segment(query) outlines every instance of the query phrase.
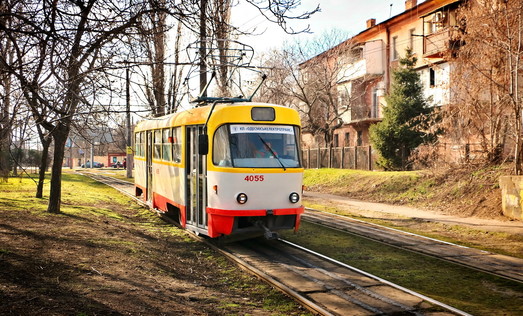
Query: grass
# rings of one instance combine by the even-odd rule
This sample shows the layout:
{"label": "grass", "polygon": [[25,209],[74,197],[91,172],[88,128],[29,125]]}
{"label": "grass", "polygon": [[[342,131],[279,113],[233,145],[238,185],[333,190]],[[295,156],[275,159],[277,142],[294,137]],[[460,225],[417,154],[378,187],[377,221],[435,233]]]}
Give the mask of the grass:
{"label": "grass", "polygon": [[[434,172],[422,171],[392,172],[382,172],[355,170],[327,169],[310,169],[305,171],[304,182],[307,190],[340,195],[367,201],[407,205],[436,211],[458,216],[469,217],[476,216],[480,217],[501,219],[501,195],[498,182],[499,176],[507,172],[506,168],[496,167],[490,167],[479,170],[459,170]],[[402,217],[382,216],[378,219],[351,214],[351,209],[346,210],[336,204],[322,205],[307,202],[304,204],[308,207],[348,216],[418,234],[502,254],[523,258],[523,238],[522,234],[497,233],[487,232],[480,229],[472,229],[457,225],[430,223],[416,219]]]}
{"label": "grass", "polygon": [[[429,170],[388,172],[338,169],[311,169],[305,170],[304,183],[309,190],[336,194],[356,196],[371,200],[404,204],[409,203],[416,203],[422,205],[453,202],[457,205],[466,204],[474,204],[486,190],[499,192],[499,176],[511,171],[498,167],[491,167],[478,170],[459,170],[461,169],[429,171]],[[501,196],[495,198],[500,201]]]}
{"label": "grass", "polygon": [[[49,186],[47,182],[44,191],[44,197],[40,199],[34,198],[36,190],[36,184],[28,177],[12,178],[6,183],[0,183],[0,203],[3,212],[9,216],[17,217],[24,210],[30,210],[33,217],[42,216],[66,217],[72,221],[87,221],[93,223],[93,229],[99,226],[96,222],[110,220],[122,221],[122,227],[128,224],[138,227],[140,231],[154,231],[165,237],[176,236],[180,246],[190,248],[189,244],[197,243],[183,231],[162,221],[153,213],[134,203],[131,199],[115,190],[86,177],[66,170],[62,178],[62,201],[60,214],[46,213],[49,193]],[[298,304],[266,284],[260,283],[253,277],[247,274],[239,273],[239,269],[229,263],[226,259],[207,249],[199,252],[198,257],[199,265],[209,261],[209,267],[216,263],[224,270],[220,275],[222,282],[231,288],[244,289],[245,300],[248,304],[250,298],[256,297],[263,301],[263,308],[269,311],[274,315],[289,315],[288,311],[294,313],[301,308]],[[141,240],[142,236],[137,236],[137,240],[124,240],[100,237],[87,240],[88,245],[98,248],[108,249],[134,257],[146,257],[150,260],[161,262],[166,259],[162,257],[153,257],[148,249],[143,248]],[[46,229],[48,234],[53,235],[62,241],[63,227],[51,226]],[[179,271],[163,270],[163,265],[159,265],[153,272],[159,274],[169,274],[186,273],[186,271]],[[214,298],[217,304],[225,309],[236,307],[235,303],[225,300],[220,302],[218,298]],[[0,256],[9,254],[15,250],[0,248]],[[132,211],[124,214],[118,211],[119,207]],[[116,174],[126,172],[119,169]],[[312,315],[304,311],[302,315]],[[78,229],[77,233],[81,236],[82,232]],[[90,265],[86,265],[85,269],[89,270]],[[119,176],[128,180],[125,176]]]}
{"label": "grass", "polygon": [[521,315],[523,311],[523,285],[518,283],[453,264],[432,257],[416,254],[362,238],[306,222],[303,222],[298,233],[283,233],[284,238],[296,243],[400,285],[413,290],[450,305],[476,315]]}
{"label": "grass", "polygon": [[431,182],[423,183],[424,172],[419,171],[393,172],[366,171],[360,170],[335,169],[306,169],[304,176],[304,184],[306,188],[312,191],[316,191],[327,192],[335,194],[352,195],[364,191],[367,195],[372,194],[374,198],[381,200],[400,201],[405,199],[410,200],[418,200],[426,197],[427,192],[426,188],[431,186]]}
{"label": "grass", "polygon": [[455,225],[433,222],[429,222],[419,219],[398,216],[394,218],[374,218],[351,213],[350,211],[342,210],[336,207],[310,203],[304,203],[306,207],[330,213],[348,217],[416,234],[456,244],[461,245],[499,254],[511,256],[519,258],[523,258],[523,236],[501,232],[492,232]]}
{"label": "grass", "polygon": [[[116,213],[101,206],[114,203],[122,205],[129,205],[133,204],[129,198],[121,194],[116,190],[108,188],[107,186],[78,174],[64,172],[62,176],[62,198],[61,209],[62,213],[72,215],[87,212],[97,215],[113,217],[119,217]],[[0,190],[2,194],[0,201],[6,210],[27,209],[33,210],[35,215],[45,216],[47,213],[42,213],[47,207],[49,192],[49,185],[44,185],[43,198],[35,198],[36,185],[32,180],[27,177],[22,177],[18,178],[11,178],[9,182],[5,183],[0,183]]]}

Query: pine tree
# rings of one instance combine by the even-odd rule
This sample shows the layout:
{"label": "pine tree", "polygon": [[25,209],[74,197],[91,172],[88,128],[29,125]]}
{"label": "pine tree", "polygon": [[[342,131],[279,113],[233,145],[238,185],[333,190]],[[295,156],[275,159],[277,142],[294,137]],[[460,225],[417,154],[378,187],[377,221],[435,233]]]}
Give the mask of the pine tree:
{"label": "pine tree", "polygon": [[386,170],[404,170],[409,169],[410,165],[408,159],[413,150],[425,141],[431,139],[431,136],[421,131],[419,127],[421,124],[425,125],[432,110],[422,93],[422,87],[419,75],[414,69],[417,59],[412,53],[412,49],[407,49],[405,57],[399,60],[400,66],[392,72],[392,82],[390,92],[385,98],[387,106],[383,108],[383,121],[370,127],[370,137],[374,147],[381,154],[376,164]]}

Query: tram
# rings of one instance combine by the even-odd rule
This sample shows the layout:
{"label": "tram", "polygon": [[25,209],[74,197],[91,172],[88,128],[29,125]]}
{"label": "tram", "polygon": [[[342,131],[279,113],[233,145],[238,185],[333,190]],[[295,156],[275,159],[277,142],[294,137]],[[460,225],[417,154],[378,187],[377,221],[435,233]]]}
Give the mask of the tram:
{"label": "tram", "polygon": [[137,124],[134,131],[135,159],[135,194],[152,207],[168,215],[184,228],[212,238],[231,235],[276,237],[279,230],[298,229],[304,208],[301,202],[303,190],[303,169],[299,150],[300,130],[300,119],[296,110],[284,106],[262,103],[225,100],[216,100],[210,105],[197,107],[163,117],[146,120]]}

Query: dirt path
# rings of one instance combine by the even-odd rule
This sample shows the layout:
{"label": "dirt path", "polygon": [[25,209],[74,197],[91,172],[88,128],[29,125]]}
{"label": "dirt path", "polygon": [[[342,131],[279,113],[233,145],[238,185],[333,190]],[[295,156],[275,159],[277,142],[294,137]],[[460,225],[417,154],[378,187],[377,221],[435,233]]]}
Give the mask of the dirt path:
{"label": "dirt path", "polygon": [[404,217],[420,219],[431,222],[436,222],[451,225],[459,225],[469,227],[474,229],[492,232],[506,232],[504,233],[523,235],[523,222],[514,220],[507,219],[506,221],[490,219],[485,219],[473,217],[462,217],[443,214],[436,212],[405,206],[393,205],[382,203],[368,202],[330,194],[306,191],[304,194],[304,201],[315,204],[322,204],[339,207],[358,215],[375,218],[391,218]]}

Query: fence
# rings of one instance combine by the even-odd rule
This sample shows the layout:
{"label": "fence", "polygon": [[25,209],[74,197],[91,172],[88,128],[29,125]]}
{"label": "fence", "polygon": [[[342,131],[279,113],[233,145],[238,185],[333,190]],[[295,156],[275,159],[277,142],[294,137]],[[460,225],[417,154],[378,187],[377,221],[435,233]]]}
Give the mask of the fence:
{"label": "fence", "polygon": [[303,163],[305,168],[332,168],[349,169],[372,170],[374,163],[372,155],[372,150],[371,146],[358,146],[356,147],[346,147],[316,148],[306,148],[302,149],[302,155]]}

